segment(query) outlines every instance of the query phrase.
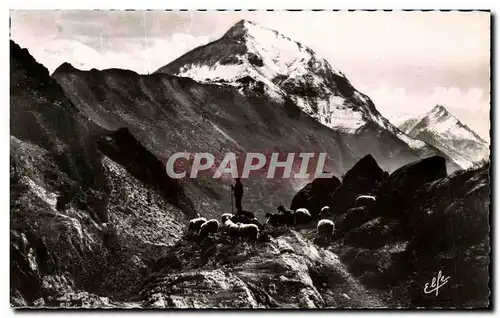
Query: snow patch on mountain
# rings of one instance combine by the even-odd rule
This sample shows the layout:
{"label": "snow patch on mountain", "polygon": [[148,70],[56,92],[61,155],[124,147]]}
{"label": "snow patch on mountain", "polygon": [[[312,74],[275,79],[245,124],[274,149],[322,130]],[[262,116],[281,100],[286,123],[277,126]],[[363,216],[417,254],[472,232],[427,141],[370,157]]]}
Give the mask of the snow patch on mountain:
{"label": "snow patch on mountain", "polygon": [[231,82],[243,76],[246,73],[237,65],[221,65],[217,62],[214,66],[204,65],[198,65],[194,64],[188,65],[182,67],[178,74],[185,77],[189,77],[201,82],[205,81],[210,82],[220,80],[230,81]]}
{"label": "snow patch on mountain", "polygon": [[[354,131],[365,125],[365,122],[361,113],[353,111],[347,107],[343,106],[345,101],[341,96],[330,96],[328,100],[318,100],[314,104],[306,99],[298,98],[292,98],[301,109],[324,125],[331,128],[344,131]],[[317,106],[317,112],[312,108]]]}
{"label": "snow patch on mountain", "polygon": [[[244,39],[250,52],[257,54],[266,62],[263,66],[259,68],[261,74],[267,78],[274,78],[279,75],[287,75],[292,78],[302,76],[310,72],[305,66],[316,54],[312,50],[301,44],[273,30],[265,28],[249,21],[243,21],[244,26],[247,31]],[[326,68],[325,61],[321,59],[313,61],[312,69]],[[343,76],[338,70],[330,70],[339,76]]]}
{"label": "snow patch on mountain", "polygon": [[297,86],[306,81],[308,85],[325,91],[320,98],[312,98],[290,94],[293,101],[307,113],[328,127],[344,130],[355,130],[366,124],[361,113],[352,111],[345,103],[345,99],[337,93],[331,90],[323,77],[317,73],[324,74],[331,73],[337,76],[345,77],[342,73],[332,69],[324,59],[317,58],[315,53],[305,46],[275,31],[260,26],[252,22],[244,20],[232,28],[226,33],[225,37],[234,37],[243,42],[247,50],[246,54],[236,56],[234,64],[223,65],[219,62],[203,64],[192,63],[182,66],[175,75],[192,78],[202,82],[223,82],[230,85],[239,86],[238,79],[249,76],[255,80],[264,83],[265,90],[272,98],[282,100],[287,93],[283,86],[290,85]]}
{"label": "snow patch on mountain", "polygon": [[406,143],[411,147],[415,149],[418,149],[423,148],[427,146],[425,142],[421,141],[422,140],[413,139],[409,137],[405,134],[403,132],[399,131],[400,132],[396,132],[397,137]]}

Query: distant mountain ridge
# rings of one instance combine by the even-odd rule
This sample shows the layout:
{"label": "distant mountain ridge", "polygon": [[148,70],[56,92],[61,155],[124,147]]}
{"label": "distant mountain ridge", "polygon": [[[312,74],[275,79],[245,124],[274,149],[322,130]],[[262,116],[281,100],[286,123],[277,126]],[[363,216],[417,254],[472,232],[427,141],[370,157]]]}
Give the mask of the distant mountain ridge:
{"label": "distant mountain ridge", "polygon": [[484,140],[476,133],[451,114],[444,106],[437,105],[430,111],[422,115],[402,120],[399,125],[400,129],[413,138],[421,140],[437,148],[450,157],[463,168],[467,168],[488,158],[490,153],[488,143]]}

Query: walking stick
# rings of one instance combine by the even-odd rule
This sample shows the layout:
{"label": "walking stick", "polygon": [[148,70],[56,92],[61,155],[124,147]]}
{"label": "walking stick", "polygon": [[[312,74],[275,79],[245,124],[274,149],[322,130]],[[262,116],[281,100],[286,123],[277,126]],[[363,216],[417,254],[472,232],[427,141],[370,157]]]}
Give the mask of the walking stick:
{"label": "walking stick", "polygon": [[231,197],[231,210],[232,214],[234,214],[233,207],[233,189],[231,184],[230,199]]}

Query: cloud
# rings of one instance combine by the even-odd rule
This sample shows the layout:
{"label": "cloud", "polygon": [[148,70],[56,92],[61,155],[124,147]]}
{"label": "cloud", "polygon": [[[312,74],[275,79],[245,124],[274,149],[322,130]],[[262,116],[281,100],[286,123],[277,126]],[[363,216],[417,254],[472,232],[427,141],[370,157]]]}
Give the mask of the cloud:
{"label": "cloud", "polygon": [[113,67],[126,69],[130,69],[142,74],[151,73],[179,57],[183,54],[193,49],[210,41],[209,37],[201,36],[194,36],[182,33],[174,33],[170,38],[166,40],[154,38],[149,38],[146,45],[139,44],[127,46],[125,51],[119,51],[109,50],[104,53],[104,57],[109,63]]}
{"label": "cloud", "polygon": [[455,87],[437,87],[429,94],[415,93],[403,87],[395,87],[383,84],[376,88],[371,90],[369,95],[381,113],[387,117],[392,117],[404,114],[421,114],[429,110],[438,104],[447,107],[452,107],[462,109],[474,109],[489,110],[489,94],[479,87],[474,87],[467,90],[461,90]]}
{"label": "cloud", "polygon": [[100,69],[115,68],[130,69],[142,74],[150,73],[192,49],[209,42],[210,38],[206,36],[194,36],[183,33],[174,33],[167,39],[150,38],[147,42],[144,38],[133,41],[124,41],[117,39],[106,39],[103,50],[97,50],[76,40],[53,38],[40,39],[29,34],[18,34],[12,38],[20,45],[28,48],[37,61],[45,65],[51,74],[63,62],[68,62],[77,68],[84,70],[88,70],[92,68]]}
{"label": "cloud", "polygon": [[403,87],[395,87],[384,84],[374,89],[370,90],[369,95],[379,111],[386,117],[393,120],[405,115],[414,116],[419,115],[431,110],[434,106],[439,104],[444,106],[463,123],[476,132],[485,140],[489,140],[489,134],[490,122],[489,117],[490,103],[489,92],[485,92],[482,88],[475,87],[465,90],[461,90],[456,87],[436,87],[430,94],[420,93],[409,91]]}

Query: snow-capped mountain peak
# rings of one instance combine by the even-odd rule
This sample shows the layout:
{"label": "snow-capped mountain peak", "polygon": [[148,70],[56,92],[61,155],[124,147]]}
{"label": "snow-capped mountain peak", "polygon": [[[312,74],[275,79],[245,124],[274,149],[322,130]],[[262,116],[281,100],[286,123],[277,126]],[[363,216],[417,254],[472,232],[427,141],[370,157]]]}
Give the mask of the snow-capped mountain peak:
{"label": "snow-capped mountain peak", "polygon": [[444,106],[440,105],[436,105],[430,112],[430,115],[438,119],[451,116]]}
{"label": "snow-capped mountain peak", "polygon": [[[262,71],[266,77],[274,77],[280,75],[290,75],[298,70],[306,64],[313,61],[309,66],[316,69],[323,68],[331,68],[324,59],[317,59],[315,52],[307,47],[274,30],[266,28],[248,20],[241,20],[228,30],[223,37],[224,38],[240,41],[245,44],[250,58],[255,59],[247,61],[257,68],[264,68]],[[338,70],[331,70],[340,76],[344,76]],[[250,55],[255,53],[257,57]]]}
{"label": "snow-capped mountain peak", "polygon": [[427,113],[400,121],[399,128],[411,137],[424,141],[436,147],[448,155],[463,168],[467,168],[487,158],[489,153],[489,146],[478,134],[462,123],[454,116],[442,105],[437,105]]}
{"label": "snow-capped mountain peak", "polygon": [[176,60],[161,68],[157,72],[168,73],[173,75],[192,78],[198,81],[235,86],[243,93],[262,93],[279,102],[290,99],[304,112],[329,128],[349,133],[355,133],[365,127],[370,126],[380,130],[388,130],[398,139],[413,149],[420,149],[426,146],[424,142],[413,140],[400,131],[380,114],[369,97],[356,90],[342,72],[332,68],[328,62],[308,47],[276,31],[247,20],[241,20],[231,27],[220,39],[190,51]]}
{"label": "snow-capped mountain peak", "polygon": [[467,139],[475,141],[479,143],[486,143],[484,140],[468,127],[461,122],[453,115],[443,106],[437,104],[426,116],[427,126],[433,126],[435,130],[444,134],[448,134]]}

